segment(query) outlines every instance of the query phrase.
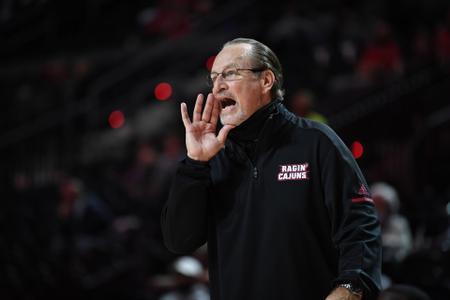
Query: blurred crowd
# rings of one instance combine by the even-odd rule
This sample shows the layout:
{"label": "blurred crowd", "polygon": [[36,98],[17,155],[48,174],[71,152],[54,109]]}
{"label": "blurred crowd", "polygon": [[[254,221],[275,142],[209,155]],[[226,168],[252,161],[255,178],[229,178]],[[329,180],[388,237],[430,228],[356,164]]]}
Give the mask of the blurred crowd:
{"label": "blurred crowd", "polygon": [[[26,78],[16,74],[13,80],[1,72],[11,88],[4,90],[3,96],[15,100],[6,104],[5,112],[15,112],[1,120],[5,132],[60,105],[65,98],[64,113],[73,120],[62,124],[62,134],[58,128],[37,133],[31,146],[3,135],[8,183],[1,203],[0,223],[4,229],[0,239],[0,298],[5,299],[125,299],[198,300],[209,299],[206,250],[204,246],[191,256],[180,256],[169,252],[162,243],[159,216],[167,195],[176,163],[185,155],[183,131],[177,126],[161,126],[147,134],[128,134],[118,148],[100,147],[95,155],[88,156],[93,149],[86,146],[85,139],[90,131],[111,131],[106,125],[81,115],[72,116],[73,109],[88,92],[90,81],[112,67],[103,61],[96,64],[82,58],[69,64],[56,61],[45,64]],[[438,11],[431,10],[432,5],[418,0],[409,4],[363,1],[344,1],[340,6],[331,1],[319,1],[316,5],[295,1],[282,1],[282,5],[261,5],[256,1],[249,1],[253,16],[237,15],[225,20],[218,30],[241,36],[239,28],[244,28],[271,47],[280,58],[284,67],[286,94],[285,104],[297,115],[327,123],[346,138],[359,130],[369,135],[374,126],[368,122],[343,124],[339,129],[334,127],[333,116],[374,90],[379,90],[423,70],[448,70],[450,63],[450,8],[448,4]],[[430,108],[443,109],[450,96],[447,88],[436,87],[437,92],[428,94],[437,101],[426,107],[412,89],[408,97],[419,104],[409,116],[401,101],[398,118],[412,127],[381,128],[386,131],[376,138],[379,155],[359,161],[368,178],[382,227],[383,257],[383,292],[379,300],[400,299],[429,299],[448,299],[450,292],[450,204],[450,187],[446,178],[450,145],[449,121],[444,119],[444,126],[424,128]],[[131,32],[123,38],[124,49],[137,49],[149,41],[156,44],[185,37],[200,30],[202,20],[209,15],[221,16],[218,10],[228,8],[225,2],[206,0],[161,0],[149,6],[139,2],[139,11],[133,11]],[[107,8],[109,1],[94,1],[95,5],[81,2],[94,15]],[[18,7],[5,4],[6,12],[0,15],[0,21],[9,25]],[[372,115],[374,122],[390,124],[382,110],[379,115]],[[409,163],[418,165],[415,178],[411,173],[414,168],[398,163],[409,157]],[[57,13],[57,3],[50,1],[27,1],[34,5],[48,2]],[[110,94],[119,93],[128,88],[116,85]],[[406,142],[400,146],[390,148],[396,138]],[[199,67],[195,66],[187,76],[194,77]],[[177,125],[178,113],[168,115]],[[58,24],[66,24],[63,16],[57,16]],[[411,144],[418,153],[407,154]],[[134,91],[126,94],[133,104]],[[194,98],[186,92],[175,96]],[[86,13],[87,23],[95,20]],[[164,103],[164,105],[177,107],[177,103]],[[199,93],[206,87],[197,85]],[[104,140],[99,138],[95,143],[100,145]],[[422,144],[417,145],[420,136]]]}

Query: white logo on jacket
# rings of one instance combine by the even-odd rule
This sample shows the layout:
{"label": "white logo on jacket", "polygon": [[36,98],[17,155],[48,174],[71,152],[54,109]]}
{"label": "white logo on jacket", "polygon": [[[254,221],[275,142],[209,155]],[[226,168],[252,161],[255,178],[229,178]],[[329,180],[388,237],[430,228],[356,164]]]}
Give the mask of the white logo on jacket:
{"label": "white logo on jacket", "polygon": [[280,165],[279,168],[280,166],[279,172],[277,177],[278,181],[297,180],[304,180],[309,179],[309,165],[308,163],[304,163],[302,164],[296,164]]}

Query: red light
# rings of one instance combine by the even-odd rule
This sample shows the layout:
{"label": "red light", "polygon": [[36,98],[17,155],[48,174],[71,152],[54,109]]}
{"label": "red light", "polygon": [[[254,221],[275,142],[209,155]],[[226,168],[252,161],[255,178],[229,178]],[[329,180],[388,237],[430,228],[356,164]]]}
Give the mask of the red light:
{"label": "red light", "polygon": [[125,118],[123,114],[120,110],[117,110],[110,113],[108,120],[110,127],[116,129],[122,127],[125,122]]}
{"label": "red light", "polygon": [[363,155],[364,151],[363,145],[358,141],[354,141],[351,147],[352,153],[355,159],[357,159],[361,157]]}
{"label": "red light", "polygon": [[216,56],[210,56],[207,60],[206,65],[207,69],[209,70],[207,71],[211,71],[213,64],[215,60]]}
{"label": "red light", "polygon": [[170,84],[165,82],[161,82],[163,83],[160,83],[155,87],[154,92],[156,98],[161,101],[167,100],[172,94],[172,88]]}

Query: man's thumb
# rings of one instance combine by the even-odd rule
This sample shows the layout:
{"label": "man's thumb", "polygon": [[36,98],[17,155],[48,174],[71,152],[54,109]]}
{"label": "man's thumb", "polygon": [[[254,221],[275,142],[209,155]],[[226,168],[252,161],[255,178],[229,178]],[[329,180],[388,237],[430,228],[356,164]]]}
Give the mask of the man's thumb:
{"label": "man's thumb", "polygon": [[224,145],[227,137],[231,129],[235,128],[237,126],[231,125],[224,125],[219,132],[217,137],[219,141],[222,145]]}

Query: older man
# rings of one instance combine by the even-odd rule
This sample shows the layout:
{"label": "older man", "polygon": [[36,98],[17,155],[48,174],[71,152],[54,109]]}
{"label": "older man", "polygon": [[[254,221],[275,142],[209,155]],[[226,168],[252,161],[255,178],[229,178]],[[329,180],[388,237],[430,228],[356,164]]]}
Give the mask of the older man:
{"label": "older man", "polygon": [[[212,299],[229,300],[295,299],[300,300],[375,299],[380,285],[380,231],[373,204],[365,179],[348,149],[334,132],[325,125],[297,117],[285,109],[281,102],[283,95],[281,66],[275,54],[266,45],[251,39],[235,39],[225,44],[215,60],[210,77],[212,90],[205,103],[203,95],[198,95],[191,121],[185,104],[181,104],[181,115],[186,131],[187,157],[179,164],[168,201],[163,210],[161,219],[165,243],[170,250],[177,253],[190,253],[207,241]],[[217,133],[217,124],[219,118],[223,126]]]}

